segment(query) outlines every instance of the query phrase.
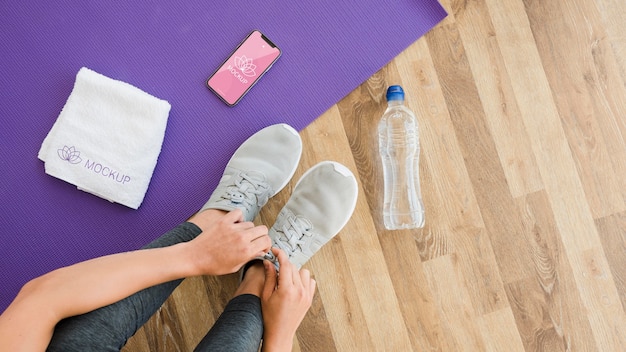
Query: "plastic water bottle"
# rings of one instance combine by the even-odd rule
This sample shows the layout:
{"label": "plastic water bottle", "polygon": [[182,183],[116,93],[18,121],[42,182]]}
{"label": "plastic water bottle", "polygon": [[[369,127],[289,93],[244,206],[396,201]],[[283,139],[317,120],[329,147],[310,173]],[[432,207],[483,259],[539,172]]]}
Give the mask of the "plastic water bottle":
{"label": "plastic water bottle", "polygon": [[423,227],[425,222],[424,209],[421,197],[419,178],[419,156],[420,152],[418,126],[417,120],[413,112],[404,105],[404,92],[401,86],[394,85],[389,87],[386,94],[388,106],[378,125],[379,149],[383,165],[384,185],[384,196],[383,219],[385,227],[390,230],[417,228]]}

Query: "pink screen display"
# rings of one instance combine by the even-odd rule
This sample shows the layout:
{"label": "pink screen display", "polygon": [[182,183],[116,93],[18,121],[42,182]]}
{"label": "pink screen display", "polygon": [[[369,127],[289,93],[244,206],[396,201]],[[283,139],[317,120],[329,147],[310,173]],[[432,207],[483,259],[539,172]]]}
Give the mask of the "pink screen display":
{"label": "pink screen display", "polygon": [[280,50],[274,47],[264,40],[260,32],[254,31],[223,65],[219,69],[208,81],[208,85],[230,105],[235,104],[238,100],[258,79],[277,58],[280,54]]}

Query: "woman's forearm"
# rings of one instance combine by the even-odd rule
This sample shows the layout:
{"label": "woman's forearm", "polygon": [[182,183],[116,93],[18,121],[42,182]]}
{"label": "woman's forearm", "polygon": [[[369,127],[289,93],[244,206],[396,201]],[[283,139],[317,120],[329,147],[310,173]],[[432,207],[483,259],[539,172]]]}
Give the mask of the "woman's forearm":
{"label": "woman's forearm", "polygon": [[110,255],[93,259],[53,271],[34,280],[25,287],[25,293],[29,295],[31,304],[39,304],[52,310],[59,320],[63,318],[88,312],[94,309],[113,303],[145,288],[176,279],[196,275],[193,267],[189,262],[185,251],[186,243],[168,247],[149,249]]}
{"label": "woman's forearm", "polygon": [[59,269],[32,280],[24,286],[14,301],[0,317],[0,350],[32,351],[45,350],[57,322],[64,318],[84,313],[115,302],[143,289],[165,282],[185,277],[199,275],[197,269],[188,259],[186,242],[169,247],[149,249],[111,255],[90,260]]}

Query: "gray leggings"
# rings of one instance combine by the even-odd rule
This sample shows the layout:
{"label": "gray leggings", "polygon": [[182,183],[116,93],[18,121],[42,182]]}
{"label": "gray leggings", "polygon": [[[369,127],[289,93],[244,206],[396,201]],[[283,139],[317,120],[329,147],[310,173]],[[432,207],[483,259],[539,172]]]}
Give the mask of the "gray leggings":
{"label": "gray leggings", "polygon": [[[127,341],[161,306],[183,279],[180,279],[147,288],[111,305],[103,307],[85,314],[65,319],[57,324],[47,351],[119,351]],[[196,348],[196,351],[258,351],[263,332],[263,325],[260,299],[253,295],[245,294],[233,298],[227,305],[224,311],[210,330]],[[178,243],[190,241],[201,233],[201,229],[194,224],[186,222],[171,230],[143,248],[153,248],[170,246]]]}

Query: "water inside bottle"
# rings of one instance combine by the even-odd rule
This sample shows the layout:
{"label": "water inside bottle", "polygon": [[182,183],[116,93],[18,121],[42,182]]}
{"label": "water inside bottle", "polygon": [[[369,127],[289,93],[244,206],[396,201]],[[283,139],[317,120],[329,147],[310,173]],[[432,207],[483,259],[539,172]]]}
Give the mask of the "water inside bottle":
{"label": "water inside bottle", "polygon": [[412,112],[401,104],[393,103],[389,108],[379,123],[379,142],[380,154],[383,162],[384,190],[383,223],[387,229],[406,229],[423,227],[425,222],[424,209],[421,198],[421,193],[419,183],[419,138],[416,120]]}

